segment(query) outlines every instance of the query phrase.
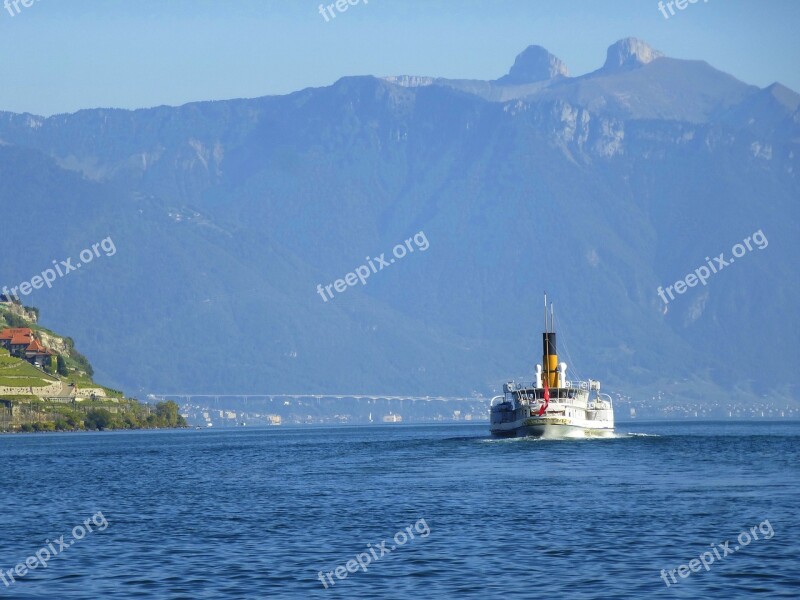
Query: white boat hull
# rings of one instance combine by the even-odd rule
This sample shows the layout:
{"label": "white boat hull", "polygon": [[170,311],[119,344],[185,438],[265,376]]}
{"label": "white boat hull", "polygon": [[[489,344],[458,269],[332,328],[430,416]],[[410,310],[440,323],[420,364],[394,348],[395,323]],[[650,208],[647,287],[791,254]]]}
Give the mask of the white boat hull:
{"label": "white boat hull", "polygon": [[547,439],[562,439],[596,437],[613,437],[614,429],[613,425],[598,427],[588,427],[570,423],[567,419],[542,417],[543,418],[530,418],[491,426],[491,433],[496,436],[513,437],[539,437]]}
{"label": "white boat hull", "polygon": [[[499,436],[562,438],[608,437],[614,434],[614,415],[611,399],[596,398],[590,401],[588,390],[566,388],[555,392],[553,399],[548,402],[535,397],[536,390],[527,389],[520,392],[508,392],[506,397],[495,397],[490,410],[491,434]],[[501,404],[495,404],[495,400],[504,400]]]}

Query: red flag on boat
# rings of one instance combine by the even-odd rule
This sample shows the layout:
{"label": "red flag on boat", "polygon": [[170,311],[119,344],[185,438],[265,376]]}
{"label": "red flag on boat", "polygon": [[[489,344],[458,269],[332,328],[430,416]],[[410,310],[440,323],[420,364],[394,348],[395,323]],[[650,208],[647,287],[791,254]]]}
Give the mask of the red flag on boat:
{"label": "red flag on boat", "polygon": [[550,397],[548,384],[546,380],[546,374],[543,380],[544,394],[544,403],[541,407],[539,411],[538,416],[542,416],[545,412],[549,405],[549,401]]}

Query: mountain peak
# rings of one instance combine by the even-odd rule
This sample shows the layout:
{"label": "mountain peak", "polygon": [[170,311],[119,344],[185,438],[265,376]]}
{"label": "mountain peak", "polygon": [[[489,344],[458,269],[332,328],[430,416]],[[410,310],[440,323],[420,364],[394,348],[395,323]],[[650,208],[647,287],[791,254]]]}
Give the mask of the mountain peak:
{"label": "mountain peak", "polygon": [[634,68],[644,65],[664,56],[664,54],[650,46],[645,42],[636,38],[629,37],[618,41],[608,48],[606,62],[602,70],[620,70]]}
{"label": "mountain peak", "polygon": [[776,82],[765,88],[764,92],[770,95],[788,109],[795,112],[800,104],[800,95],[778,82]]}
{"label": "mountain peak", "polygon": [[531,45],[518,55],[508,74],[498,80],[499,83],[508,84],[523,84],[549,80],[560,76],[569,78],[569,74],[566,64],[559,58],[551,54],[543,47],[536,45]]}

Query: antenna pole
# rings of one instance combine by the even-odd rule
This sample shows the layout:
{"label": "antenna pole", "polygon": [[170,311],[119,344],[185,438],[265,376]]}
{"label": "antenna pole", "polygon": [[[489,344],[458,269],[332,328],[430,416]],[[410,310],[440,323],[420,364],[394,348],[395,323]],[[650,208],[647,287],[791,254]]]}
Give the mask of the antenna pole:
{"label": "antenna pole", "polygon": [[546,334],[548,332],[547,315],[547,296],[545,291],[544,296],[544,320],[545,330]]}

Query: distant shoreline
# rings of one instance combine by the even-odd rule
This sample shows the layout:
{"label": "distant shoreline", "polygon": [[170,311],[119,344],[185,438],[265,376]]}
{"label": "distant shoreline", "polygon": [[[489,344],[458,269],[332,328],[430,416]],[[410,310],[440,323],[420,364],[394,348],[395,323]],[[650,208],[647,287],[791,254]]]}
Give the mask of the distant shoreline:
{"label": "distant shoreline", "polygon": [[49,431],[51,430],[33,431],[0,431],[0,436],[5,435],[40,435],[45,434],[49,435],[56,434],[78,434],[83,433],[87,434],[96,433],[114,433],[123,432],[146,431],[186,430],[195,428],[188,426],[163,427],[131,428],[112,428],[96,430],[76,429]]}

